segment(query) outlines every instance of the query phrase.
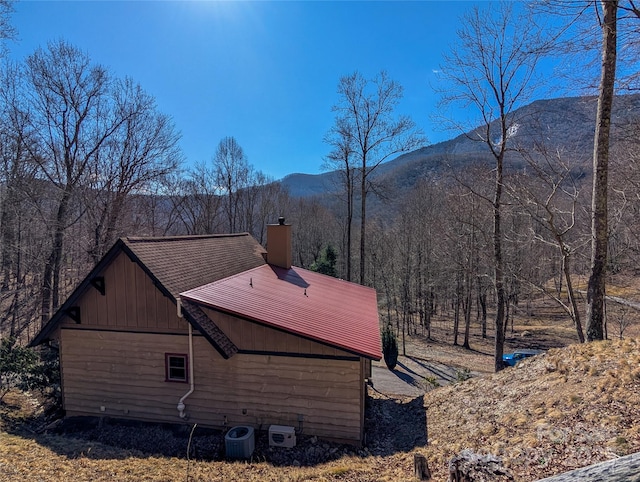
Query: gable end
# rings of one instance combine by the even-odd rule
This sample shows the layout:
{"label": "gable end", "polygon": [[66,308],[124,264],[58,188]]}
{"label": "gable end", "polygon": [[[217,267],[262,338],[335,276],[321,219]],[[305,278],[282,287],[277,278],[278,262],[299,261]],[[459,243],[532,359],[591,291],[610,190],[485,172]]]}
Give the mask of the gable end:
{"label": "gable end", "polygon": [[160,281],[126,244],[122,239],[119,239],[76,288],[63,304],[35,337],[29,346],[33,347],[43,343],[48,340],[65,316],[70,318],[76,323],[80,323],[80,316],[79,309],[76,305],[83,294],[90,288],[98,290],[102,296],[106,293],[104,278],[102,274],[107,267],[111,264],[120,253],[124,253],[131,261],[137,264],[152,281],[154,285],[163,295],[176,304],[176,299]]}
{"label": "gable end", "polygon": [[125,246],[120,238],[91,271],[80,283],[71,294],[50,319],[31,342],[28,346],[33,347],[41,344],[48,340],[57,327],[60,321],[66,316],[73,312],[74,308],[77,309],[76,304],[85,291],[91,287],[94,287],[94,279],[100,278],[100,273],[111,263]]}

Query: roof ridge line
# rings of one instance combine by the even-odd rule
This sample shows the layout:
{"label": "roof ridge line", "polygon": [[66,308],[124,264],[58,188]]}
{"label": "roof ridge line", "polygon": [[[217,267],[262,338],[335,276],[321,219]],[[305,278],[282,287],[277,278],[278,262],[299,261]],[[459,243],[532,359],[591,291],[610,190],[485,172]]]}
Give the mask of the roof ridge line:
{"label": "roof ridge line", "polygon": [[214,281],[209,282],[178,294],[181,296],[185,293],[202,289],[202,288],[212,286],[224,281],[229,280],[241,276],[265,266],[271,266],[267,263],[254,267],[231,275]]}
{"label": "roof ridge line", "polygon": [[202,235],[185,235],[163,236],[152,236],[148,237],[142,236],[128,236],[120,238],[129,243],[150,242],[158,242],[186,240],[208,239],[215,238],[236,237],[249,236],[249,233],[245,232],[241,233],[208,234]]}

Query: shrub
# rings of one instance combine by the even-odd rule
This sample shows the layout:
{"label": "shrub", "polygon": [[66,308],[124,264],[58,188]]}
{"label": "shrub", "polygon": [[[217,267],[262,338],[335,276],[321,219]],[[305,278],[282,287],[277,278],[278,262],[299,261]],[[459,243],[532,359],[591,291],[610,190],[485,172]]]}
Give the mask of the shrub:
{"label": "shrub", "polygon": [[397,363],[398,357],[398,346],[396,337],[391,325],[392,324],[388,324],[382,332],[382,349],[385,363],[390,370],[394,369]]}
{"label": "shrub", "polygon": [[432,388],[436,388],[440,387],[440,383],[438,381],[437,377],[433,376],[425,376],[424,379],[426,388],[427,387]]}
{"label": "shrub", "polygon": [[57,354],[49,349],[44,349],[41,356],[33,349],[20,346],[15,338],[9,337],[0,339],[0,402],[11,389],[30,390],[36,389],[42,392],[51,389],[51,394],[55,399],[59,398],[59,367]]}
{"label": "shrub", "polygon": [[28,384],[28,388],[38,390],[53,400],[55,404],[60,405],[62,397],[60,378],[59,355],[57,349],[49,347],[41,347],[39,355],[39,362],[30,373]]}
{"label": "shrub", "polygon": [[14,337],[0,339],[0,402],[11,388],[19,388],[24,389],[27,382],[38,361],[38,357],[34,350],[18,346]]}

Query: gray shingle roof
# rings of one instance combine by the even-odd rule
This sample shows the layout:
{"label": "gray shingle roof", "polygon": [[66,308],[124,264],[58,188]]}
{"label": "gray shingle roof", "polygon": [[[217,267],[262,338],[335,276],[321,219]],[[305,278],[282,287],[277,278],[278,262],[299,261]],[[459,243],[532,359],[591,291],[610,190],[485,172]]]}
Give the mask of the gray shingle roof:
{"label": "gray shingle roof", "polygon": [[265,251],[253,237],[246,233],[238,234],[170,237],[144,238],[129,237],[121,239],[140,262],[168,291],[176,299],[181,292],[266,264],[263,255]]}

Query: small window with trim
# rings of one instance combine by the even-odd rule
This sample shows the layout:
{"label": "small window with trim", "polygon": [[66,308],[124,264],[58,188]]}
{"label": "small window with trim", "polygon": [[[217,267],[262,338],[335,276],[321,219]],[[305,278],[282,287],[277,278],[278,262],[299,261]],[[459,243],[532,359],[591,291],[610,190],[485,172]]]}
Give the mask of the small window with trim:
{"label": "small window with trim", "polygon": [[165,353],[165,365],[166,381],[175,382],[188,382],[188,356],[185,354],[179,354]]}

